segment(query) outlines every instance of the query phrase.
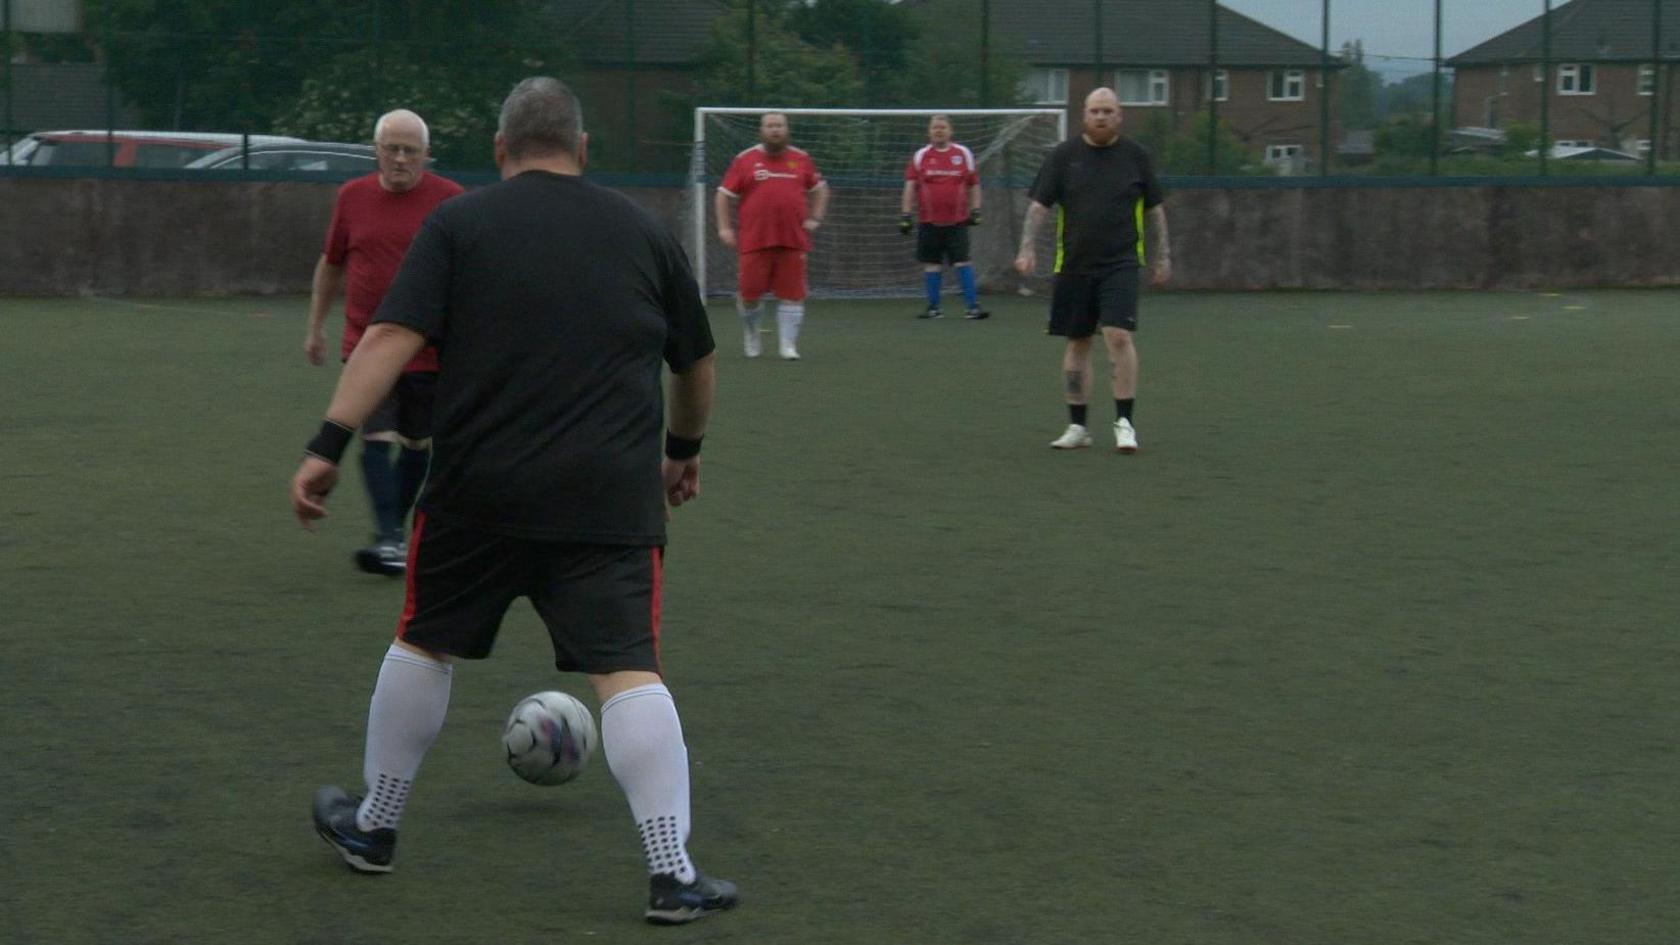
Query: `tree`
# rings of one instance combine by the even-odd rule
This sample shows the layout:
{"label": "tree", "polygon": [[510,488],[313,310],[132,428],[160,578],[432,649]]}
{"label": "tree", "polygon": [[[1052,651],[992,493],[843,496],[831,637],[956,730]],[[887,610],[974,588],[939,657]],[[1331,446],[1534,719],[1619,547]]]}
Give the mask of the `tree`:
{"label": "tree", "polygon": [[1340,58],[1348,64],[1338,79],[1338,95],[1341,125],[1346,129],[1353,130],[1373,129],[1379,124],[1377,103],[1382,90],[1382,80],[1378,74],[1365,65],[1362,40],[1355,40],[1343,45]]}
{"label": "tree", "polygon": [[912,48],[919,36],[920,21],[908,6],[886,0],[805,0],[792,4],[785,24],[810,46],[820,49],[841,47],[849,51],[857,63],[863,84],[862,105],[901,104],[915,94],[907,68]]}
{"label": "tree", "polygon": [[368,138],[375,116],[394,107],[412,107],[430,122],[442,158],[458,147],[483,150],[482,142],[456,141],[456,133],[479,135],[494,116],[494,104],[516,80],[539,69],[557,71],[569,54],[555,38],[565,34],[544,0],[366,0],[358,3],[306,0],[262,4],[244,0],[111,0],[89,7],[89,32],[106,43],[112,81],[140,110],[147,126],[164,129],[266,132],[280,130],[352,140]]}
{"label": "tree", "polygon": [[1222,119],[1213,131],[1217,146],[1217,165],[1210,168],[1208,164],[1209,124],[1205,112],[1187,118],[1181,126],[1167,137],[1158,155],[1157,165],[1160,173],[1171,175],[1234,175],[1243,173],[1250,160],[1247,146]]}
{"label": "tree", "polygon": [[[700,76],[694,96],[698,105],[813,107],[856,105],[863,99],[863,81],[853,57],[843,46],[818,47],[804,41],[788,26],[783,12],[765,7],[761,0],[739,0],[729,14],[713,24],[710,40],[700,59]],[[748,3],[758,3],[760,8],[751,13],[750,39]]]}
{"label": "tree", "polygon": [[927,0],[914,6],[918,36],[909,53],[907,89],[899,103],[912,106],[1012,107],[1024,103],[1020,88],[1028,72],[1025,62],[998,49],[1002,44],[993,33],[985,57],[981,55],[981,8],[977,0]]}

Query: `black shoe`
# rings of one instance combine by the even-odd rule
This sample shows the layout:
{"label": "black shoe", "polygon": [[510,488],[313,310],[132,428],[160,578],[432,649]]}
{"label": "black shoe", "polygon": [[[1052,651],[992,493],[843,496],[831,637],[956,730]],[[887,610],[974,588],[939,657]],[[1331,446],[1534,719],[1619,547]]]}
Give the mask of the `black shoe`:
{"label": "black shoe", "polygon": [[376,540],[375,544],[356,551],[354,557],[357,567],[367,573],[386,576],[401,576],[405,574],[407,553],[406,543],[388,540]]}
{"label": "black shoe", "polygon": [[990,313],[976,306],[976,307],[968,309],[965,315],[965,319],[970,320],[982,320],[990,317]]}
{"label": "black shoe", "polygon": [[675,925],[690,922],[710,914],[734,908],[738,901],[738,889],[733,883],[697,874],[694,882],[682,885],[673,874],[660,873],[650,877],[649,905],[644,917],[648,922],[657,925]]}
{"label": "black shoe", "polygon": [[390,873],[397,831],[388,828],[364,831],[356,826],[356,813],[362,800],[334,786],[325,786],[316,791],[313,803],[313,818],[316,832],[337,851],[353,870],[365,873]]}
{"label": "black shoe", "polygon": [[941,309],[936,306],[930,306],[922,313],[917,316],[918,319],[938,319],[944,317]]}

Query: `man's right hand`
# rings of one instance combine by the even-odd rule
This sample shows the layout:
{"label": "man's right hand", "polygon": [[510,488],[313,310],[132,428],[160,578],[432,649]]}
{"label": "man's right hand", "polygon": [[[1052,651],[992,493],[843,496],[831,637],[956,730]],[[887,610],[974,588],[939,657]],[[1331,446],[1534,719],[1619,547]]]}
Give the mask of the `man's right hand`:
{"label": "man's right hand", "polygon": [[317,329],[308,332],[303,348],[305,354],[310,363],[316,366],[324,364],[325,342],[323,331]]}
{"label": "man's right hand", "polygon": [[699,492],[699,457],[694,457],[684,460],[673,460],[667,457],[662,460],[662,477],[665,490],[667,507],[677,507],[695,498]]}
{"label": "man's right hand", "polygon": [[898,227],[901,235],[909,236],[914,227],[912,214],[905,213],[901,215]]}
{"label": "man's right hand", "polygon": [[1015,260],[1014,267],[1017,272],[1024,276],[1032,276],[1036,268],[1036,252],[1029,248],[1021,251]]}
{"label": "man's right hand", "polygon": [[719,240],[725,245],[732,248],[737,246],[737,241],[735,233],[732,229],[727,228],[723,228],[718,231]]}

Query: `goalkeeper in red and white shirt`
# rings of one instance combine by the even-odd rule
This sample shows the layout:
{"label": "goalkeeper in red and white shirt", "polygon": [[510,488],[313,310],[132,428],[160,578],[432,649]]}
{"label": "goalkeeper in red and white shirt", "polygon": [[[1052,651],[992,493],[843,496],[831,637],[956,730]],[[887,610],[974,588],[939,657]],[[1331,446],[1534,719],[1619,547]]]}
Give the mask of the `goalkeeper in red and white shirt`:
{"label": "goalkeeper in red and white shirt", "polygon": [[[785,360],[799,360],[797,342],[807,293],[806,256],[811,246],[810,234],[820,226],[828,208],[829,191],[810,154],[790,144],[786,115],[772,111],[761,118],[760,144],[739,153],[729,168],[714,198],[719,241],[738,250],[739,266],[737,309],[743,321],[745,355],[750,358],[760,356],[759,322],[763,314],[762,299],[767,293],[776,296],[780,356]],[[739,201],[739,233],[732,227],[732,207]]]}
{"label": "goalkeeper in red and white shirt", "polygon": [[919,318],[942,318],[941,297],[944,265],[948,261],[956,270],[961,284],[968,320],[987,319],[988,313],[979,307],[977,280],[970,259],[968,227],[981,223],[981,187],[974,156],[968,147],[952,142],[952,127],[947,115],[933,115],[928,128],[929,144],[916,151],[907,166],[901,205],[900,232],[908,236],[914,227],[917,234],[916,258],[924,264],[924,279],[928,305]]}

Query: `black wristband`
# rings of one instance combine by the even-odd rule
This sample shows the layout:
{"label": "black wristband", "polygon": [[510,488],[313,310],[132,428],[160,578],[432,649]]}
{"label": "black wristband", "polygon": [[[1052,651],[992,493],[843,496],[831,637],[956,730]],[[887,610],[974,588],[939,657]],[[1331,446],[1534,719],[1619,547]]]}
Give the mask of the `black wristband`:
{"label": "black wristband", "polygon": [[339,463],[354,434],[353,429],[329,419],[324,419],[318,432],[305,447],[305,453],[335,465]]}
{"label": "black wristband", "polygon": [[665,438],[665,456],[674,461],[683,461],[693,458],[699,454],[703,437],[688,439],[667,431]]}

